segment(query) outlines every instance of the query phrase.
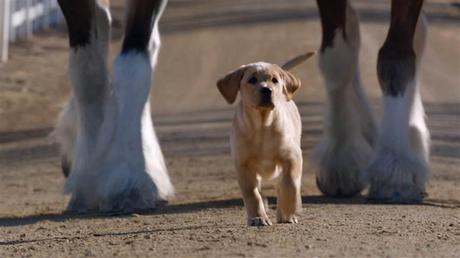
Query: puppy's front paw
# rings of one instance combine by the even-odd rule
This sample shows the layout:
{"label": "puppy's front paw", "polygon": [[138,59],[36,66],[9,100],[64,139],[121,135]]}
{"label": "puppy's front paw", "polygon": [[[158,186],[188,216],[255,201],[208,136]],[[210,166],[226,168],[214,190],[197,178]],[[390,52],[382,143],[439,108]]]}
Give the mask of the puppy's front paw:
{"label": "puppy's front paw", "polygon": [[272,225],[272,222],[267,218],[269,217],[253,217],[248,219],[248,226],[267,226]]}
{"label": "puppy's front paw", "polygon": [[279,213],[278,212],[277,218],[277,222],[280,223],[298,223],[298,220],[296,216],[295,215],[291,215],[285,216]]}

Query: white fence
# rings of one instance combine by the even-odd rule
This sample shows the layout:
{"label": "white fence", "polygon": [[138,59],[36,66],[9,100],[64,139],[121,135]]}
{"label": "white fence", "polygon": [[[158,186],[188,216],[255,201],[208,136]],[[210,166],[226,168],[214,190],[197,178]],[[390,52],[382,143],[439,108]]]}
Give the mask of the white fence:
{"label": "white fence", "polygon": [[34,32],[54,26],[59,23],[62,17],[56,0],[0,0],[0,61],[6,62],[8,58],[8,46],[10,42],[13,42],[19,39],[30,38]]}

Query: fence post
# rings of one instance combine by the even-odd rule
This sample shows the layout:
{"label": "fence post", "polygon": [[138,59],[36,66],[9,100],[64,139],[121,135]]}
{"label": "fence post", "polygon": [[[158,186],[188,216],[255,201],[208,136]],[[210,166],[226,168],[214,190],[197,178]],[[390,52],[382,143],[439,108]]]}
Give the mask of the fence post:
{"label": "fence post", "polygon": [[50,23],[51,5],[50,0],[45,0],[43,1],[44,7],[43,24],[43,28],[46,29],[48,29],[50,27]]}
{"label": "fence post", "polygon": [[11,0],[10,3],[10,12],[9,10],[10,21],[9,36],[9,41],[12,42],[16,41],[17,36],[18,38],[19,30],[14,25],[14,14],[17,12],[19,4],[20,4],[19,2],[15,0]]}
{"label": "fence post", "polygon": [[25,23],[25,35],[27,39],[31,38],[33,34],[33,24],[32,9],[33,5],[32,0],[26,0],[25,7],[24,5],[26,18]]}
{"label": "fence post", "polygon": [[10,9],[10,0],[0,0],[0,61],[5,63],[8,59],[8,46],[9,42],[10,14],[11,7]]}

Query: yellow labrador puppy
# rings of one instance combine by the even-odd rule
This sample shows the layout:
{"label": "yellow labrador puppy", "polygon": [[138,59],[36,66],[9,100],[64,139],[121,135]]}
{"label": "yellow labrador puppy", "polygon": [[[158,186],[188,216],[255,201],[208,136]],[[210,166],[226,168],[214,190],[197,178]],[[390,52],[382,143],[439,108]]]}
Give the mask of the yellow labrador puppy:
{"label": "yellow labrador puppy", "polygon": [[241,95],[241,100],[237,107],[233,122],[231,137],[231,151],[237,170],[239,183],[248,217],[248,226],[263,226],[271,224],[264,207],[264,203],[260,193],[260,179],[273,179],[280,176],[277,200],[277,221],[281,223],[297,223],[296,213],[301,210],[301,199],[300,190],[302,170],[302,153],[300,145],[301,135],[301,119],[297,108],[292,98],[296,90],[301,86],[301,82],[292,74],[277,65],[263,62],[259,62],[242,66],[238,69],[228,74],[217,82],[217,87],[229,104],[234,102],[239,91]]}

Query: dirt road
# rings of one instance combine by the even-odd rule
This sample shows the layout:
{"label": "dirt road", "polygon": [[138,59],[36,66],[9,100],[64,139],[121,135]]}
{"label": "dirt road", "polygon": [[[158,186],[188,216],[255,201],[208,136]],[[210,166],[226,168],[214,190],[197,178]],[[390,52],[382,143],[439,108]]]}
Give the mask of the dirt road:
{"label": "dirt road", "polygon": [[[309,62],[293,71],[301,77],[304,86],[296,97],[303,119],[304,176],[302,188],[303,210],[297,225],[278,225],[262,228],[245,227],[245,216],[229,153],[228,137],[233,108],[225,104],[215,87],[216,78],[239,65],[260,60],[281,63],[294,55],[318,48],[321,30],[314,1],[242,0],[229,1],[223,0],[171,0],[161,25],[163,43],[152,96],[155,123],[177,194],[168,206],[147,214],[100,216],[62,215],[68,200],[62,193],[64,181],[60,171],[56,147],[46,137],[69,90],[66,72],[67,58],[67,40],[64,30],[46,32],[27,42],[21,42],[12,46],[10,63],[0,64],[0,257],[22,256],[43,257],[110,257],[114,256],[239,257],[348,257],[377,256],[460,257],[460,9],[449,1],[432,1],[427,3],[425,10],[431,23],[427,50],[422,68],[423,93],[433,140],[431,181],[428,186],[429,197],[422,205],[379,205],[367,203],[364,197],[349,199],[333,199],[322,197],[315,186],[313,172],[308,159],[312,148],[320,139],[324,93],[316,62]],[[359,8],[363,20],[361,66],[366,89],[378,114],[380,93],[375,76],[376,53],[385,36],[389,6],[387,1],[354,1]],[[114,44],[112,58],[118,52],[122,12],[121,1],[114,1]],[[274,186],[268,183],[263,189],[270,202],[274,209]],[[271,209],[268,215],[273,219],[276,213]]]}

